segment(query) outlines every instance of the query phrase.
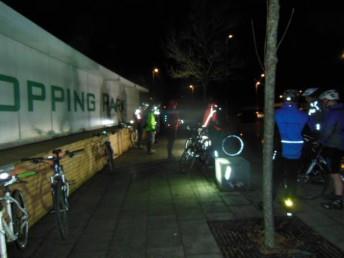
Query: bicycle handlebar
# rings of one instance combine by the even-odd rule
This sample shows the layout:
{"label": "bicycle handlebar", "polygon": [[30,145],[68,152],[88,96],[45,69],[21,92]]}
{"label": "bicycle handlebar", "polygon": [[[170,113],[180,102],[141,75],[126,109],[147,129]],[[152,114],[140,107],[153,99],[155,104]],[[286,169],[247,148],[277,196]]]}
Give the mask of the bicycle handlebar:
{"label": "bicycle handlebar", "polygon": [[[22,157],[21,161],[30,161],[36,164],[41,162],[54,160],[58,158],[59,160],[63,158],[66,155],[71,158],[80,153],[85,150],[83,149],[79,149],[72,151],[67,150],[63,152],[61,149],[56,149],[52,151],[54,155],[55,156],[41,157],[23,158]],[[60,153],[64,154],[61,156],[59,156]]]}

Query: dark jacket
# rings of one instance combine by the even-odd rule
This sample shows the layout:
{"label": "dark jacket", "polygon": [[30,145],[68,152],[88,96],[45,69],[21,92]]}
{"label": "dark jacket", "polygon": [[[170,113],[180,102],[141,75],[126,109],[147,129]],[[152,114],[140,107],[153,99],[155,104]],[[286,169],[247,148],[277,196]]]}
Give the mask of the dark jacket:
{"label": "dark jacket", "polygon": [[323,121],[321,124],[320,137],[320,141],[324,146],[344,150],[344,104],[339,103],[329,108],[326,113]]}

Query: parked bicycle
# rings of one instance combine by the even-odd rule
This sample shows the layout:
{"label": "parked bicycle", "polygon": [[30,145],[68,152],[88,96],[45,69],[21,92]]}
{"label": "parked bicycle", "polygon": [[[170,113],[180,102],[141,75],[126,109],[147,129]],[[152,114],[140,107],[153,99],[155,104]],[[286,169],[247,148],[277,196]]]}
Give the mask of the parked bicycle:
{"label": "parked bicycle", "polygon": [[52,165],[53,170],[54,174],[50,177],[52,195],[53,201],[53,213],[55,214],[58,230],[62,239],[66,239],[69,232],[68,219],[67,213],[69,209],[69,202],[68,200],[70,188],[70,182],[66,179],[61,161],[65,156],[72,157],[79,152],[83,151],[82,149],[74,151],[63,151],[60,149],[56,149],[52,151],[53,155],[46,157],[41,157],[25,158],[21,161],[30,161],[34,163],[48,163]]}
{"label": "parked bicycle", "polygon": [[326,160],[322,155],[322,146],[313,139],[309,137],[305,137],[305,141],[312,145],[311,149],[313,156],[309,162],[303,168],[300,172],[297,179],[297,195],[301,198],[309,200],[317,198],[324,196],[329,193],[330,189],[330,180],[329,173],[330,169]]}
{"label": "parked bicycle", "polygon": [[29,214],[25,204],[23,196],[19,189],[11,190],[11,186],[17,183],[24,183],[23,179],[36,174],[34,171],[27,171],[17,175],[13,174],[15,170],[13,166],[0,168],[0,187],[3,194],[0,198],[0,258],[7,258],[7,242],[14,242],[19,249],[23,249],[27,246],[28,238],[29,218]]}
{"label": "parked bicycle", "polygon": [[127,128],[129,131],[129,138],[132,145],[132,146],[136,146],[138,139],[138,132],[137,128],[135,128],[134,124],[130,123],[126,123],[122,122],[121,124],[120,122],[120,127],[123,128]]}
{"label": "parked bicycle", "polygon": [[191,133],[190,137],[186,141],[184,150],[179,161],[179,168],[180,172],[184,173],[192,169],[196,161],[199,161],[202,165],[207,165],[211,156],[210,151],[211,141],[206,132],[206,128],[192,128],[188,127],[188,129]]}
{"label": "parked bicycle", "polygon": [[95,153],[95,157],[96,159],[101,158],[106,158],[106,164],[104,168],[109,172],[112,173],[113,171],[114,166],[113,162],[114,156],[114,152],[110,141],[108,136],[112,132],[106,131],[108,130],[104,130],[96,134],[96,136],[100,136],[102,137],[102,141],[97,143],[98,144],[94,145],[96,154]]}

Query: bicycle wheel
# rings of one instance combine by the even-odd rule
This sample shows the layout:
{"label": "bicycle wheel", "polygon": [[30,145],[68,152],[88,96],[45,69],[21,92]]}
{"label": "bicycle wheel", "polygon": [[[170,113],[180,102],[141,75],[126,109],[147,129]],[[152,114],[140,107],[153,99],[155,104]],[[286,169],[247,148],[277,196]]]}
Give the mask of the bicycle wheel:
{"label": "bicycle wheel", "polygon": [[68,198],[65,186],[61,180],[57,179],[53,186],[53,188],[54,210],[56,218],[57,225],[60,235],[62,239],[66,239],[69,233],[68,216],[67,211],[68,213]]}
{"label": "bicycle wheel", "polygon": [[329,175],[328,175],[323,172],[319,170],[315,170],[315,172],[308,175],[307,176],[303,174],[299,175],[297,179],[297,183],[296,192],[297,196],[301,198],[301,199],[310,200],[318,198],[325,195],[329,189],[330,184],[329,179]]}
{"label": "bicycle wheel", "polygon": [[179,161],[179,171],[183,173],[185,173],[190,170],[191,170],[194,164],[195,160],[193,153],[191,149],[192,148],[188,148],[186,149],[185,149]]}
{"label": "bicycle wheel", "polygon": [[138,136],[138,130],[136,129],[132,129],[130,132],[130,139],[133,147],[134,145],[135,147],[136,142],[137,144]]}
{"label": "bicycle wheel", "polygon": [[[25,248],[27,246],[28,238],[28,229],[29,225],[28,220],[28,214],[27,209],[25,205],[23,196],[19,190],[14,190],[11,195],[17,202],[17,204],[13,202],[11,204],[12,213],[12,217],[14,233],[17,237],[15,243],[18,248],[21,249]],[[25,209],[26,213],[23,211]],[[20,208],[18,206],[19,204]]]}

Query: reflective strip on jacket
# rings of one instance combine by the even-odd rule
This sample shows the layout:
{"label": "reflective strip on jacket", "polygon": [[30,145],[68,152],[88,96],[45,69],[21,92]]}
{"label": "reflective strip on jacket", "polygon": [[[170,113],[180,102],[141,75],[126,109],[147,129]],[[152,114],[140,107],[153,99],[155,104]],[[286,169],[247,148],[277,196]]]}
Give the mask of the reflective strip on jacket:
{"label": "reflective strip on jacket", "polygon": [[289,159],[298,159],[302,156],[303,141],[302,132],[304,128],[308,121],[308,117],[305,112],[301,111],[297,108],[296,104],[290,103],[285,103],[281,108],[276,111],[275,116],[275,120],[277,124],[279,131],[281,139],[282,147],[282,157]]}

